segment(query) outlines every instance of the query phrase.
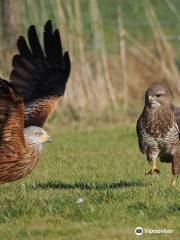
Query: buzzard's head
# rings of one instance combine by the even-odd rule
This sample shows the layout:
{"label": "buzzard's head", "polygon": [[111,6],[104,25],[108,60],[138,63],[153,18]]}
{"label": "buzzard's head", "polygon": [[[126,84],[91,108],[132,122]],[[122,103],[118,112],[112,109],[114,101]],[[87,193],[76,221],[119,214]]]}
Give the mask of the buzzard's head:
{"label": "buzzard's head", "polygon": [[146,90],[145,99],[145,105],[147,105],[151,107],[157,107],[165,105],[167,106],[171,106],[172,104],[172,95],[170,91],[167,86],[163,85],[159,83],[152,83],[148,89]]}

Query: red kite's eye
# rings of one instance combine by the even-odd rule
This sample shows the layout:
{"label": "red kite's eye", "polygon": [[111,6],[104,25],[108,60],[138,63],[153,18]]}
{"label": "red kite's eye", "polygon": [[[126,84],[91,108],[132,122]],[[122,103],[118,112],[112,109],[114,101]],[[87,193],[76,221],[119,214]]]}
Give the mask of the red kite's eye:
{"label": "red kite's eye", "polygon": [[40,132],[34,132],[35,135],[40,136],[43,134]]}

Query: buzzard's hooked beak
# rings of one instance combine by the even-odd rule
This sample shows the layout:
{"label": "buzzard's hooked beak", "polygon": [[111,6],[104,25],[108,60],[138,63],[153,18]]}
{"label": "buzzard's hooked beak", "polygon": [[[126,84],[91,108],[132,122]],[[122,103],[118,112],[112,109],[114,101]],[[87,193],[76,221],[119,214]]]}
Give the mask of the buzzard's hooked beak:
{"label": "buzzard's hooked beak", "polygon": [[157,102],[156,96],[148,96],[148,99],[152,107],[157,107],[161,105],[158,101]]}
{"label": "buzzard's hooked beak", "polygon": [[148,96],[148,100],[151,101],[155,101],[155,97],[151,96]]}

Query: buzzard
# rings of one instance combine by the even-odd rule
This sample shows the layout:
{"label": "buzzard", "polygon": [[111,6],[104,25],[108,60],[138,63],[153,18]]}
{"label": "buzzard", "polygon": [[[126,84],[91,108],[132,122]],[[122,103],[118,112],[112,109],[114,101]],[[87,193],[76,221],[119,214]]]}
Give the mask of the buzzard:
{"label": "buzzard", "polygon": [[12,62],[12,70],[10,76],[10,81],[0,79],[0,184],[17,180],[25,176],[32,171],[40,156],[42,148],[42,144],[50,141],[47,132],[42,128],[50,115],[56,107],[60,99],[64,94],[66,85],[70,72],[70,60],[68,52],[63,53],[59,31],[58,28],[53,32],[51,20],[48,20],[44,27],[44,49],[42,49],[36,30],[35,26],[30,26],[28,30],[28,43],[23,36],[20,36],[17,42],[17,46],[19,53],[14,56]]}
{"label": "buzzard", "polygon": [[140,116],[137,122],[137,128],[136,126],[138,140],[140,151],[144,154],[146,154],[148,162],[152,162],[152,169],[144,175],[155,174],[159,174],[160,171],[156,164],[158,156],[161,162],[168,162],[172,163],[172,172],[173,176],[171,181],[174,186],[176,183],[176,179],[180,171],[180,134],[179,129],[176,118],[179,117],[176,109],[173,105],[172,99],[172,95],[170,91],[166,85],[160,83],[154,82],[150,86],[146,91],[145,96],[145,105],[143,111]]}

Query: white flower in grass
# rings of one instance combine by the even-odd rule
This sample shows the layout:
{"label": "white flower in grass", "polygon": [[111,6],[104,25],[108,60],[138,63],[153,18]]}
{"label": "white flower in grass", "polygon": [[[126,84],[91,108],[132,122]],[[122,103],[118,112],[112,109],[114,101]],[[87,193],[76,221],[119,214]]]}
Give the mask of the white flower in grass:
{"label": "white flower in grass", "polygon": [[82,204],[84,201],[84,199],[82,198],[78,198],[76,202],[78,204]]}

